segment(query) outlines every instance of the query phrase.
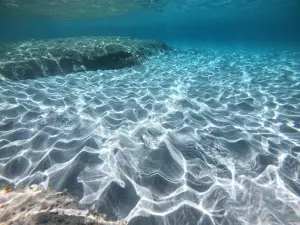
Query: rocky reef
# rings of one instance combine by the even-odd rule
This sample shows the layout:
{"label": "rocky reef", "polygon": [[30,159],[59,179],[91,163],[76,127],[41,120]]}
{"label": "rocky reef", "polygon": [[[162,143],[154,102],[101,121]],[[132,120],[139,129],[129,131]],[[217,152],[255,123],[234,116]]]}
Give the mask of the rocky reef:
{"label": "rocky reef", "polygon": [[119,69],[141,64],[147,57],[171,49],[164,43],[159,41],[145,40],[141,40],[123,37],[75,37],[73,38],[68,38],[41,40],[37,40],[22,42],[3,44],[0,47],[0,75],[10,79],[18,80],[19,79],[30,79],[45,76],[58,75],[62,75],[74,72],[85,71],[95,71],[99,69],[106,70]]}

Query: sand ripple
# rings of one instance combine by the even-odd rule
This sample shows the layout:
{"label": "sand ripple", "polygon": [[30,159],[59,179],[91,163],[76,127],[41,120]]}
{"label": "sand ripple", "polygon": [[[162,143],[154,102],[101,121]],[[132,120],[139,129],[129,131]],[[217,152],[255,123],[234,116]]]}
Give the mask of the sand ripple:
{"label": "sand ripple", "polygon": [[81,199],[81,203],[104,214],[109,218],[116,220],[120,218],[128,221],[130,225],[163,224],[167,225],[200,224],[297,224],[300,219],[300,72],[300,53],[274,50],[257,52],[242,50],[227,50],[204,49],[200,51],[178,51],[153,57],[142,66],[118,70],[77,73],[61,77],[57,76],[33,80],[18,81],[0,80],[0,159],[1,183],[11,182],[18,186],[36,184],[58,190],[66,190]]}

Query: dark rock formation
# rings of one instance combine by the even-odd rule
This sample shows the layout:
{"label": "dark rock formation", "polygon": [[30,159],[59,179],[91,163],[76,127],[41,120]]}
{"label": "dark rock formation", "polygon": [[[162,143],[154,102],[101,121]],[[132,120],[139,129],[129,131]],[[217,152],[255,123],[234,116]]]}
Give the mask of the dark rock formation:
{"label": "dark rock formation", "polygon": [[0,46],[0,74],[6,78],[15,79],[28,79],[52,75],[65,74],[82,71],[94,71],[100,69],[104,70],[119,69],[140,64],[150,55],[170,49],[165,43],[156,41],[140,40],[122,37],[80,37],[76,38],[53,39],[5,44]]}

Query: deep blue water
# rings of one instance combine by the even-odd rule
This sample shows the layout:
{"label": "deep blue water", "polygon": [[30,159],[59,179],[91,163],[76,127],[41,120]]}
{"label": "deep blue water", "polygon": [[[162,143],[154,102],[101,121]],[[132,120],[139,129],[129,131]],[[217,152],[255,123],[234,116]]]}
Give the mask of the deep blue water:
{"label": "deep blue water", "polygon": [[148,10],[133,12],[118,17],[53,19],[37,18],[23,19],[13,18],[0,20],[0,41],[9,41],[77,36],[112,35],[163,40],[177,50],[153,56],[140,66],[118,70],[85,72],[19,81],[4,79],[0,80],[0,181],[27,185],[36,184],[58,190],[67,190],[79,198],[81,203],[113,220],[122,219],[132,225],[236,225],[271,225],[275,224],[298,225],[300,220],[300,32],[300,1],[244,1],[248,7],[239,9],[236,1],[229,1],[225,6],[212,6],[210,1],[182,1],[162,10]]}
{"label": "deep blue water", "polygon": [[32,17],[26,18],[4,18],[0,21],[1,29],[0,41],[18,40],[36,38],[49,38],[75,36],[107,35],[128,36],[143,38],[150,38],[166,40],[188,40],[192,39],[200,41],[257,42],[300,42],[300,31],[299,27],[300,15],[300,2],[297,0],[283,1],[279,0],[265,1],[261,0],[249,1],[230,1],[217,1],[214,3],[228,3],[223,6],[214,6],[212,1],[200,1],[186,0],[172,4],[159,10],[141,10],[128,13],[124,15],[104,18],[69,18],[65,19],[57,18],[48,19],[41,17],[36,18]]}

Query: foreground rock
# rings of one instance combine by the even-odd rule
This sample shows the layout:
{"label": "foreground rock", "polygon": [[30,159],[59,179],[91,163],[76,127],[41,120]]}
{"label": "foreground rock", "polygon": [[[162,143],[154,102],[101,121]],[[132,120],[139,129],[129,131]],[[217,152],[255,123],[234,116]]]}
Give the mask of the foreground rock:
{"label": "foreground rock", "polygon": [[29,189],[22,191],[1,191],[0,196],[0,224],[41,225],[54,225],[59,224],[63,225],[67,224],[86,225],[125,225],[126,223],[122,221],[110,222],[105,220],[101,216],[91,212],[79,204],[77,200],[66,193],[62,192],[57,193],[53,193],[49,191],[41,191],[37,189]]}
{"label": "foreground rock", "polygon": [[147,40],[141,40],[122,37],[78,37],[74,38],[54,39],[6,44],[0,46],[0,74],[5,77],[12,79],[30,79],[45,76],[55,75],[83,71],[94,71],[100,69],[104,70],[119,69],[141,64],[148,56],[164,51],[169,50],[169,47],[163,42]]}

